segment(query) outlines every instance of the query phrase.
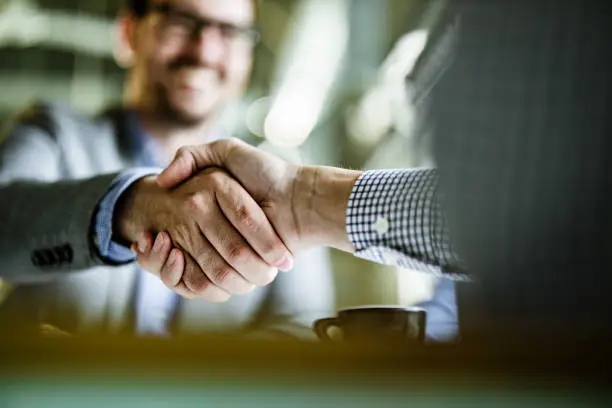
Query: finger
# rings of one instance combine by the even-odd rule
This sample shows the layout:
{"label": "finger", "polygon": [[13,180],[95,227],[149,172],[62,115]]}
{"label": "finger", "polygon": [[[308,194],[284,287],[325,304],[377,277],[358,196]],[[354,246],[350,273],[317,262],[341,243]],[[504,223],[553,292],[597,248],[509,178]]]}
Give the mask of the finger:
{"label": "finger", "polygon": [[241,185],[232,179],[228,178],[224,185],[223,192],[216,195],[217,201],[224,215],[266,264],[278,268],[283,271],[288,271],[293,267],[294,256],[279,237],[262,209]]}
{"label": "finger", "polygon": [[[191,299],[197,296],[189,290],[181,280],[184,270],[185,261],[184,256],[180,249],[176,248],[172,248],[172,242],[170,236],[165,231],[157,235],[154,245],[150,243],[152,235],[148,233],[142,237],[141,248],[145,248],[145,251],[139,252],[137,243],[132,245],[132,250],[137,253],[137,260],[139,265],[144,269],[159,277],[165,285],[180,295],[186,298]],[[155,254],[157,244],[160,249],[161,253]],[[165,256],[163,255],[166,251],[170,252]],[[153,247],[149,250],[147,247]]]}
{"label": "finger", "polygon": [[[198,297],[213,301],[224,301],[228,299],[230,294],[238,294],[245,293],[251,290],[251,284],[243,279],[237,272],[230,268],[228,269],[222,258],[202,234],[197,224],[193,223],[192,225],[178,225],[172,236],[176,238],[176,246],[182,250],[185,257],[185,266],[181,281],[185,284],[186,288]],[[173,281],[171,285],[176,286],[179,282]],[[195,214],[201,214],[200,208]]]}
{"label": "finger", "polygon": [[162,231],[157,235],[150,251],[146,253],[140,253],[137,257],[137,261],[142,268],[150,272],[159,278],[163,267],[167,261],[172,247],[172,242],[170,237],[167,232]]}
{"label": "finger", "polygon": [[136,254],[148,254],[153,244],[153,238],[151,232],[143,232],[138,238],[137,242],[131,245],[131,250]]}
{"label": "finger", "polygon": [[[224,259],[223,255],[219,253],[217,248],[205,237],[203,236],[197,251],[198,255],[193,258],[197,264],[210,281],[218,287],[231,294],[243,294],[251,292],[254,288],[254,283],[248,280]],[[224,234],[220,230],[218,234]]]}
{"label": "finger", "polygon": [[[249,279],[245,279],[241,273],[232,267],[231,263],[226,260],[228,256],[226,246],[213,243],[210,239],[214,239],[218,242],[227,237],[239,244],[229,248],[230,254],[235,253],[237,246],[248,247],[248,245],[225,218],[211,194],[195,194],[185,201],[184,208],[185,214],[196,222],[191,226],[179,226],[176,231],[177,242],[194,260],[204,273],[215,285],[232,294],[240,294],[247,293],[253,290],[253,284],[259,284]],[[263,261],[259,260],[259,264],[251,262],[251,267],[261,269]],[[258,257],[251,249],[251,257]],[[265,268],[270,269],[267,265],[263,264]],[[276,271],[270,279],[274,278]]]}
{"label": "finger", "polygon": [[228,139],[211,143],[193,146],[184,146],[179,149],[169,166],[158,175],[157,180],[158,184],[162,187],[169,188],[173,187],[195,174],[199,170],[207,167],[214,166],[224,167],[226,159],[234,146],[244,143],[234,139]]}
{"label": "finger", "polygon": [[175,282],[180,282],[184,273],[185,267],[185,260],[183,252],[177,248],[172,248],[166,261],[161,269],[160,277],[163,276],[165,280]]}
{"label": "finger", "polygon": [[162,282],[178,282],[174,285],[168,287],[181,296],[188,299],[195,299],[199,296],[187,288],[187,287],[182,279],[185,271],[185,256],[181,250],[177,248],[172,248],[167,261],[162,268],[160,276],[161,275]]}
{"label": "finger", "polygon": [[[235,283],[237,276],[231,272],[235,270],[237,275],[247,282],[260,286],[266,285],[273,281],[277,273],[277,269],[266,264],[225,217],[220,208],[215,203],[210,205],[204,217],[196,213],[194,216],[202,232],[210,243],[214,252],[219,254],[221,258],[206,260],[215,263],[215,267],[210,270],[209,277],[218,285],[224,288],[225,281]],[[203,264],[198,258],[198,263]],[[222,264],[219,259],[224,260]]]}
{"label": "finger", "polygon": [[169,166],[158,175],[157,180],[158,184],[162,187],[169,188],[177,185],[196,173],[198,169],[218,164],[209,159],[209,155],[210,145],[200,145],[198,146],[184,146],[179,149]]}
{"label": "finger", "polygon": [[188,289],[183,281],[180,281],[177,285],[171,288],[172,290],[180,296],[187,299],[197,299],[198,297],[199,296]]}
{"label": "finger", "polygon": [[[202,275],[198,268],[190,257],[186,262],[187,255],[177,248],[172,248],[169,255],[160,272],[160,277],[163,283],[168,287],[184,298],[193,299],[200,298],[214,302],[219,302],[226,301],[230,296],[225,292],[215,287],[211,282],[204,278],[204,282],[196,283],[193,276]],[[187,284],[184,278],[187,276]]]}
{"label": "finger", "polygon": [[186,291],[189,293],[190,298],[198,298],[213,302],[225,302],[230,298],[230,294],[226,291],[215,285],[202,271],[200,267],[189,254],[185,253],[185,270],[181,281],[176,286],[177,290]]}

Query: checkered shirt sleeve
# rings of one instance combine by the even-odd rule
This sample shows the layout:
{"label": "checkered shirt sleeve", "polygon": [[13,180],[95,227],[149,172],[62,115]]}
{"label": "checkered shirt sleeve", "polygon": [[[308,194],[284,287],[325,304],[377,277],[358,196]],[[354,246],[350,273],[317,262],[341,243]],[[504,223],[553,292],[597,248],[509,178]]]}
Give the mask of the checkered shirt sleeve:
{"label": "checkered shirt sleeve", "polygon": [[380,263],[399,267],[426,271],[434,274],[459,280],[467,279],[467,275],[457,270],[458,259],[451,249],[444,218],[439,207],[437,173],[436,169],[404,169],[400,170],[384,170],[366,171],[357,181],[350,196],[346,217],[347,233],[356,250],[355,255],[361,258]]}

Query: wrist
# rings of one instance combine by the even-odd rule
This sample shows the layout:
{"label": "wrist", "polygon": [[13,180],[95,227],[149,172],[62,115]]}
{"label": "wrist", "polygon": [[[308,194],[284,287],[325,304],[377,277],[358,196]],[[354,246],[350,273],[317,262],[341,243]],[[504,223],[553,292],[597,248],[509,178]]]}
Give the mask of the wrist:
{"label": "wrist", "polygon": [[304,166],[299,169],[294,185],[295,198],[294,215],[300,235],[312,246],[329,246],[353,253],[354,249],[348,237],[346,230],[346,211],[351,192],[355,183],[362,172],[322,166]]}
{"label": "wrist", "polygon": [[133,183],[127,190],[122,193],[117,202],[115,209],[113,221],[113,238],[119,242],[128,243],[136,242],[140,234],[150,228],[146,213],[147,203],[154,192],[154,190],[159,189],[155,180],[156,176],[146,176]]}

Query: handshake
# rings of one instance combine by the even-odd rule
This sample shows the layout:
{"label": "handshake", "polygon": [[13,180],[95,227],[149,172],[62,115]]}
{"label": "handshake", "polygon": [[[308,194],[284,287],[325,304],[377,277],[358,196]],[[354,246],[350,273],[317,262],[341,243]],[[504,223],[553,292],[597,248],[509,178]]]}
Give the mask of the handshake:
{"label": "handshake", "polygon": [[134,184],[123,194],[116,208],[113,229],[116,238],[131,243],[141,266],[158,276],[164,284],[182,296],[220,302],[228,300],[231,295],[248,293],[257,286],[264,286],[273,281],[279,270],[289,270],[292,266],[295,254],[311,247],[325,245],[348,251],[353,251],[345,230],[345,213],[350,194],[359,172],[319,166],[296,166],[233,138],[202,145],[181,147],[172,163],[158,176],[145,177]]}

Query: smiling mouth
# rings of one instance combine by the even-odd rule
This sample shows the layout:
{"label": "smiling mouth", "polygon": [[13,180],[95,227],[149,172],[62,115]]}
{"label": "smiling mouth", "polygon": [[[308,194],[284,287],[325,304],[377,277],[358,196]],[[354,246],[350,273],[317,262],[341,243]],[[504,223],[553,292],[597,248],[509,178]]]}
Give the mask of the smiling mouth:
{"label": "smiling mouth", "polygon": [[207,70],[205,71],[185,71],[178,73],[177,80],[179,89],[191,92],[204,92],[209,90],[217,85],[216,73]]}
{"label": "smiling mouth", "polygon": [[182,84],[178,86],[179,90],[195,93],[200,93],[205,91],[205,88],[201,86],[195,86],[187,84]]}

